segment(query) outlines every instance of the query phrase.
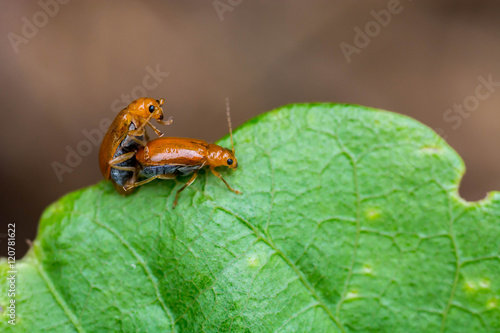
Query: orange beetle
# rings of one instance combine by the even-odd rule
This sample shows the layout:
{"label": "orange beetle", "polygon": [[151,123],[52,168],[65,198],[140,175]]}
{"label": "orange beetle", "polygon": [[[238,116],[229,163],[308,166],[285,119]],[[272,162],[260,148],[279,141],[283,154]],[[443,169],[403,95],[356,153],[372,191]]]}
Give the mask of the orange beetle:
{"label": "orange beetle", "polygon": [[173,122],[171,118],[166,121],[162,121],[163,117],[163,111],[161,106],[164,102],[164,99],[157,100],[143,97],[136,100],[129,104],[126,108],[119,112],[105,135],[101,144],[99,155],[99,164],[101,172],[105,179],[111,179],[117,191],[122,194],[129,194],[122,186],[135,181],[135,169],[136,167],[135,154],[138,148],[146,144],[144,140],[146,135],[145,126],[148,125],[153,129],[158,136],[164,135],[150,123],[151,117],[161,124],[168,125]]}
{"label": "orange beetle", "polygon": [[215,144],[208,143],[204,141],[195,139],[171,137],[160,138],[150,141],[144,146],[139,148],[136,154],[137,167],[136,176],[146,178],[145,180],[126,184],[123,189],[128,190],[143,185],[155,179],[173,179],[180,175],[183,176],[193,174],[189,181],[185,184],[177,191],[173,204],[173,209],[177,204],[179,195],[183,190],[194,182],[197,176],[197,172],[203,167],[208,166],[213,174],[222,180],[230,190],[237,194],[241,194],[241,192],[233,189],[214,168],[224,166],[233,169],[238,168],[238,163],[235,156],[229,112],[229,107],[227,113],[232,147],[232,151]]}

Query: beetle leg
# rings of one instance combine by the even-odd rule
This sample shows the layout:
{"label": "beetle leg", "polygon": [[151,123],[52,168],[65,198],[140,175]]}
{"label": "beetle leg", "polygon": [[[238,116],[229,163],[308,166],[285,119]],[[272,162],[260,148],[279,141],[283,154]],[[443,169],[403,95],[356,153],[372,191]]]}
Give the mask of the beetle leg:
{"label": "beetle leg", "polygon": [[135,155],[136,152],[135,151],[133,152],[129,152],[118,156],[110,160],[108,163],[111,167],[115,167],[117,163],[118,164],[119,164],[131,158]]}
{"label": "beetle leg", "polygon": [[160,174],[144,180],[123,186],[123,188],[127,191],[131,189],[148,183],[156,179],[173,179],[177,177],[174,175],[166,175]]}
{"label": "beetle leg", "polygon": [[141,136],[145,134],[145,130],[142,128],[140,129],[132,130],[128,131],[126,135],[130,136],[131,137],[136,137]]}
{"label": "beetle leg", "polygon": [[156,134],[160,137],[162,137],[164,134],[153,125],[149,122],[145,123],[150,126]]}
{"label": "beetle leg", "polygon": [[155,179],[159,178],[159,175],[156,175],[156,176],[146,179],[142,181],[136,182],[132,184],[129,184],[122,187],[127,191],[131,189],[148,183],[154,180]]}
{"label": "beetle leg", "polygon": [[175,179],[178,176],[174,174],[161,174],[157,176],[159,177],[157,178],[165,180]]}
{"label": "beetle leg", "polygon": [[164,125],[168,125],[172,124],[173,120],[173,116],[170,116],[166,121],[158,120],[157,119],[157,123]]}
{"label": "beetle leg", "polygon": [[126,171],[136,171],[136,168],[134,167],[130,167],[114,166],[110,166],[114,169]]}
{"label": "beetle leg", "polygon": [[138,131],[143,130],[146,124],[148,124],[152,117],[152,114],[150,114],[146,120],[137,128],[136,127],[136,131]]}
{"label": "beetle leg", "polygon": [[173,203],[173,207],[171,208],[175,209],[176,205],[177,205],[180,192],[181,192],[190,185],[194,182],[197,176],[197,172],[194,172],[194,173],[187,183],[177,191],[174,202]]}
{"label": "beetle leg", "polygon": [[[162,137],[164,134],[159,130],[150,122],[148,121],[146,124],[151,127],[156,134],[160,137]],[[173,121],[173,117],[171,116],[165,121],[157,120],[157,123],[164,125],[170,125]]]}
{"label": "beetle leg", "polygon": [[[137,143],[138,143],[142,146],[146,146],[147,142],[139,139],[135,136],[130,136],[130,139],[136,142]],[[147,138],[146,140],[148,140]]]}
{"label": "beetle leg", "polygon": [[211,172],[217,177],[222,180],[231,191],[237,194],[241,194],[243,193],[237,190],[234,190],[223,178],[220,174],[221,173],[217,172],[214,168],[210,168]]}
{"label": "beetle leg", "polygon": [[[149,124],[151,126],[150,121],[152,117],[152,114],[150,114],[147,119],[142,122],[135,130],[128,131],[127,134],[128,135],[136,136],[140,136],[144,135],[145,130],[144,127]],[[155,128],[154,129],[156,134],[160,136],[164,135]]]}

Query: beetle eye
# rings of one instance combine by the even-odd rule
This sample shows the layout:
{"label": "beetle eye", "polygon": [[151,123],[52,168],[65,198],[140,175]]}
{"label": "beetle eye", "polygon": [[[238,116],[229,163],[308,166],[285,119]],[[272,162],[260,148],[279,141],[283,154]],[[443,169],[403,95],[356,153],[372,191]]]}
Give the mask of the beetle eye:
{"label": "beetle eye", "polygon": [[150,105],[149,108],[149,112],[152,113],[153,113],[155,109],[154,105]]}
{"label": "beetle eye", "polygon": [[227,162],[228,165],[232,165],[233,164],[233,160],[232,159],[228,159]]}

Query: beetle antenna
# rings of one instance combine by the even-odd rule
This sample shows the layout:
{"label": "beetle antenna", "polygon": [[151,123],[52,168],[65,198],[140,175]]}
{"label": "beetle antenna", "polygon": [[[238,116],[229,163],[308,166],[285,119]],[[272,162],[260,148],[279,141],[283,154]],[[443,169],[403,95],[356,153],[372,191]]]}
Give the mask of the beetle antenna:
{"label": "beetle antenna", "polygon": [[230,113],[229,98],[226,97],[226,110],[228,123],[230,134],[232,149],[233,156],[235,154],[234,143],[233,141],[232,130],[231,122]]}

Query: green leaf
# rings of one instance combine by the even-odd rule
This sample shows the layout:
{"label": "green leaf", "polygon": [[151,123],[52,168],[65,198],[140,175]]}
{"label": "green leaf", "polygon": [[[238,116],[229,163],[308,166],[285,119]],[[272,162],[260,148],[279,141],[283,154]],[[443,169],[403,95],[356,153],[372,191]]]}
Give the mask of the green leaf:
{"label": "green leaf", "polygon": [[[500,193],[493,193],[483,201],[471,203],[462,200],[456,191],[465,168],[458,155],[429,128],[404,116],[358,106],[327,104],[287,106],[258,117],[235,131],[236,154],[241,168],[233,172],[221,171],[226,180],[244,195],[235,195],[218,179],[208,172],[202,173],[195,183],[182,193],[176,210],[171,208],[175,192],[187,179],[151,182],[129,197],[120,197],[107,181],[70,194],[48,208],[42,218],[37,239],[28,255],[17,263],[16,297],[16,327],[8,324],[8,284],[1,283],[1,332],[272,332],[500,332]],[[1,265],[1,278],[5,282],[9,268],[5,259]],[[229,147],[227,136],[220,143]]]}

